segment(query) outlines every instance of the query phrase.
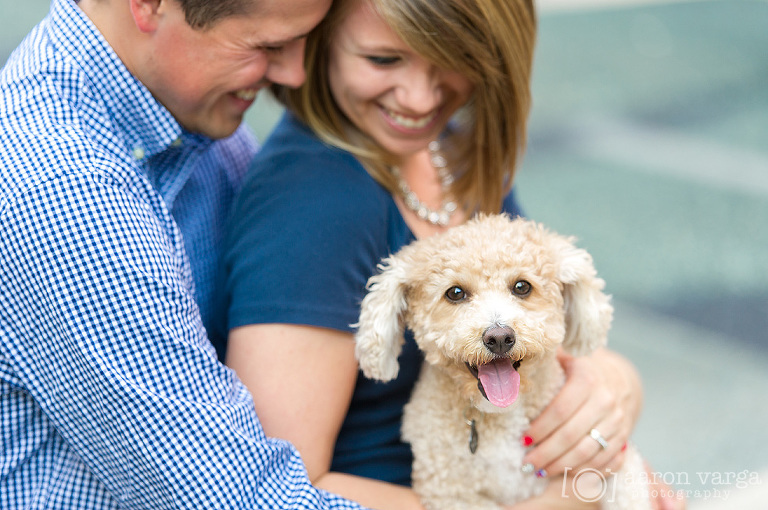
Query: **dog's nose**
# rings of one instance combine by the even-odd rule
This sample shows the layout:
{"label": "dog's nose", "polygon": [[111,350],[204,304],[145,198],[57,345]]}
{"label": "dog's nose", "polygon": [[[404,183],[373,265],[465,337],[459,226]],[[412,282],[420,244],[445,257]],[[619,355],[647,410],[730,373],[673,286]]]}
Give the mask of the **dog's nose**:
{"label": "dog's nose", "polygon": [[483,335],[483,341],[486,347],[493,353],[499,355],[503,355],[510,351],[514,345],[515,341],[515,336],[514,332],[510,327],[506,326],[495,325],[487,329]]}

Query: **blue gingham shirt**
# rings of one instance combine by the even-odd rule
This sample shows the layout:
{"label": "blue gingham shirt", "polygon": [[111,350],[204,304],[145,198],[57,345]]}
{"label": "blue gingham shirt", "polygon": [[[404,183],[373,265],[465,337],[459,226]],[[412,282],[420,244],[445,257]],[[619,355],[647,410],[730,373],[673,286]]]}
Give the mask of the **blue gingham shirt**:
{"label": "blue gingham shirt", "polygon": [[135,80],[72,0],[54,0],[50,14],[13,53],[0,75],[0,509],[40,508],[89,509],[359,508],[353,504],[311,487],[297,451],[286,442],[266,438],[255,414],[249,393],[231,371],[218,363],[205,331],[222,224],[233,192],[257,145],[243,128],[226,140],[216,141],[185,132],[144,86]]}

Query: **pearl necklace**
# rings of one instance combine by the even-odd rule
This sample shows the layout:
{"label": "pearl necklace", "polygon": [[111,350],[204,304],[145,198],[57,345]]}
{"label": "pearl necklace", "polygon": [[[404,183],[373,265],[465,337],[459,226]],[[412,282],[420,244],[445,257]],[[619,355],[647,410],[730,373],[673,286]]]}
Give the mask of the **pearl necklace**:
{"label": "pearl necklace", "polygon": [[408,185],[402,176],[398,167],[394,165],[391,169],[392,174],[398,181],[398,186],[406,207],[417,214],[419,218],[437,226],[447,226],[453,214],[456,210],[457,206],[455,202],[447,199],[448,191],[453,181],[453,177],[447,169],[447,162],[440,152],[440,145],[438,141],[434,141],[429,144],[430,160],[437,172],[440,179],[443,202],[439,210],[433,210],[428,207],[422,202],[418,198]]}

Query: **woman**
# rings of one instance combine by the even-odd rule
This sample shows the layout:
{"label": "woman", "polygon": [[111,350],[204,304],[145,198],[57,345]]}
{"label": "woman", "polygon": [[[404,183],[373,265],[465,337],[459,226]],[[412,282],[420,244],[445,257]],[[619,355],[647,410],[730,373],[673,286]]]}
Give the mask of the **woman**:
{"label": "woman", "polygon": [[[531,0],[336,0],[326,20],[307,42],[307,81],[300,89],[273,88],[289,110],[260,153],[234,209],[234,222],[225,247],[226,299],[230,332],[226,360],[252,392],[256,409],[267,434],[289,440],[300,450],[313,484],[375,508],[423,508],[410,488],[410,448],[398,439],[401,414],[422,362],[411,338],[406,343],[397,380],[382,385],[359,376],[354,354],[353,331],[366,283],[380,259],[412,241],[461,223],[478,211],[520,213],[511,190],[515,167],[524,143],[536,23]],[[569,380],[553,405],[532,424],[527,442],[535,444],[526,459],[541,476],[561,474],[565,467],[617,468],[622,458],[621,452],[639,412],[642,392],[636,372],[625,360],[606,350],[586,359],[562,358]],[[596,427],[609,443],[606,450],[587,434]],[[560,503],[560,482],[553,478],[552,494]]]}

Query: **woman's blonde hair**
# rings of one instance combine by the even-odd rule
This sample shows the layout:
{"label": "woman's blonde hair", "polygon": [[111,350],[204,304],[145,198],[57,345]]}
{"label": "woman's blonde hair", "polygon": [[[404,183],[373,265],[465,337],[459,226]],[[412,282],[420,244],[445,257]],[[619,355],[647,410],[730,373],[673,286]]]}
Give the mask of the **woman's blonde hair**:
{"label": "woman's blonde hair", "polygon": [[533,0],[335,0],[326,18],[307,40],[306,81],[298,90],[273,85],[274,95],[325,142],[353,153],[375,179],[392,193],[397,193],[397,183],[388,168],[393,164],[388,155],[369,137],[349,122],[332,97],[328,78],[330,41],[335,31],[355,2],[368,1],[409,47],[439,68],[453,70],[465,76],[474,86],[472,98],[457,113],[441,145],[455,178],[450,191],[467,213],[500,211],[502,202],[511,187],[516,165],[525,146],[527,119],[531,101],[530,86],[536,29]]}

